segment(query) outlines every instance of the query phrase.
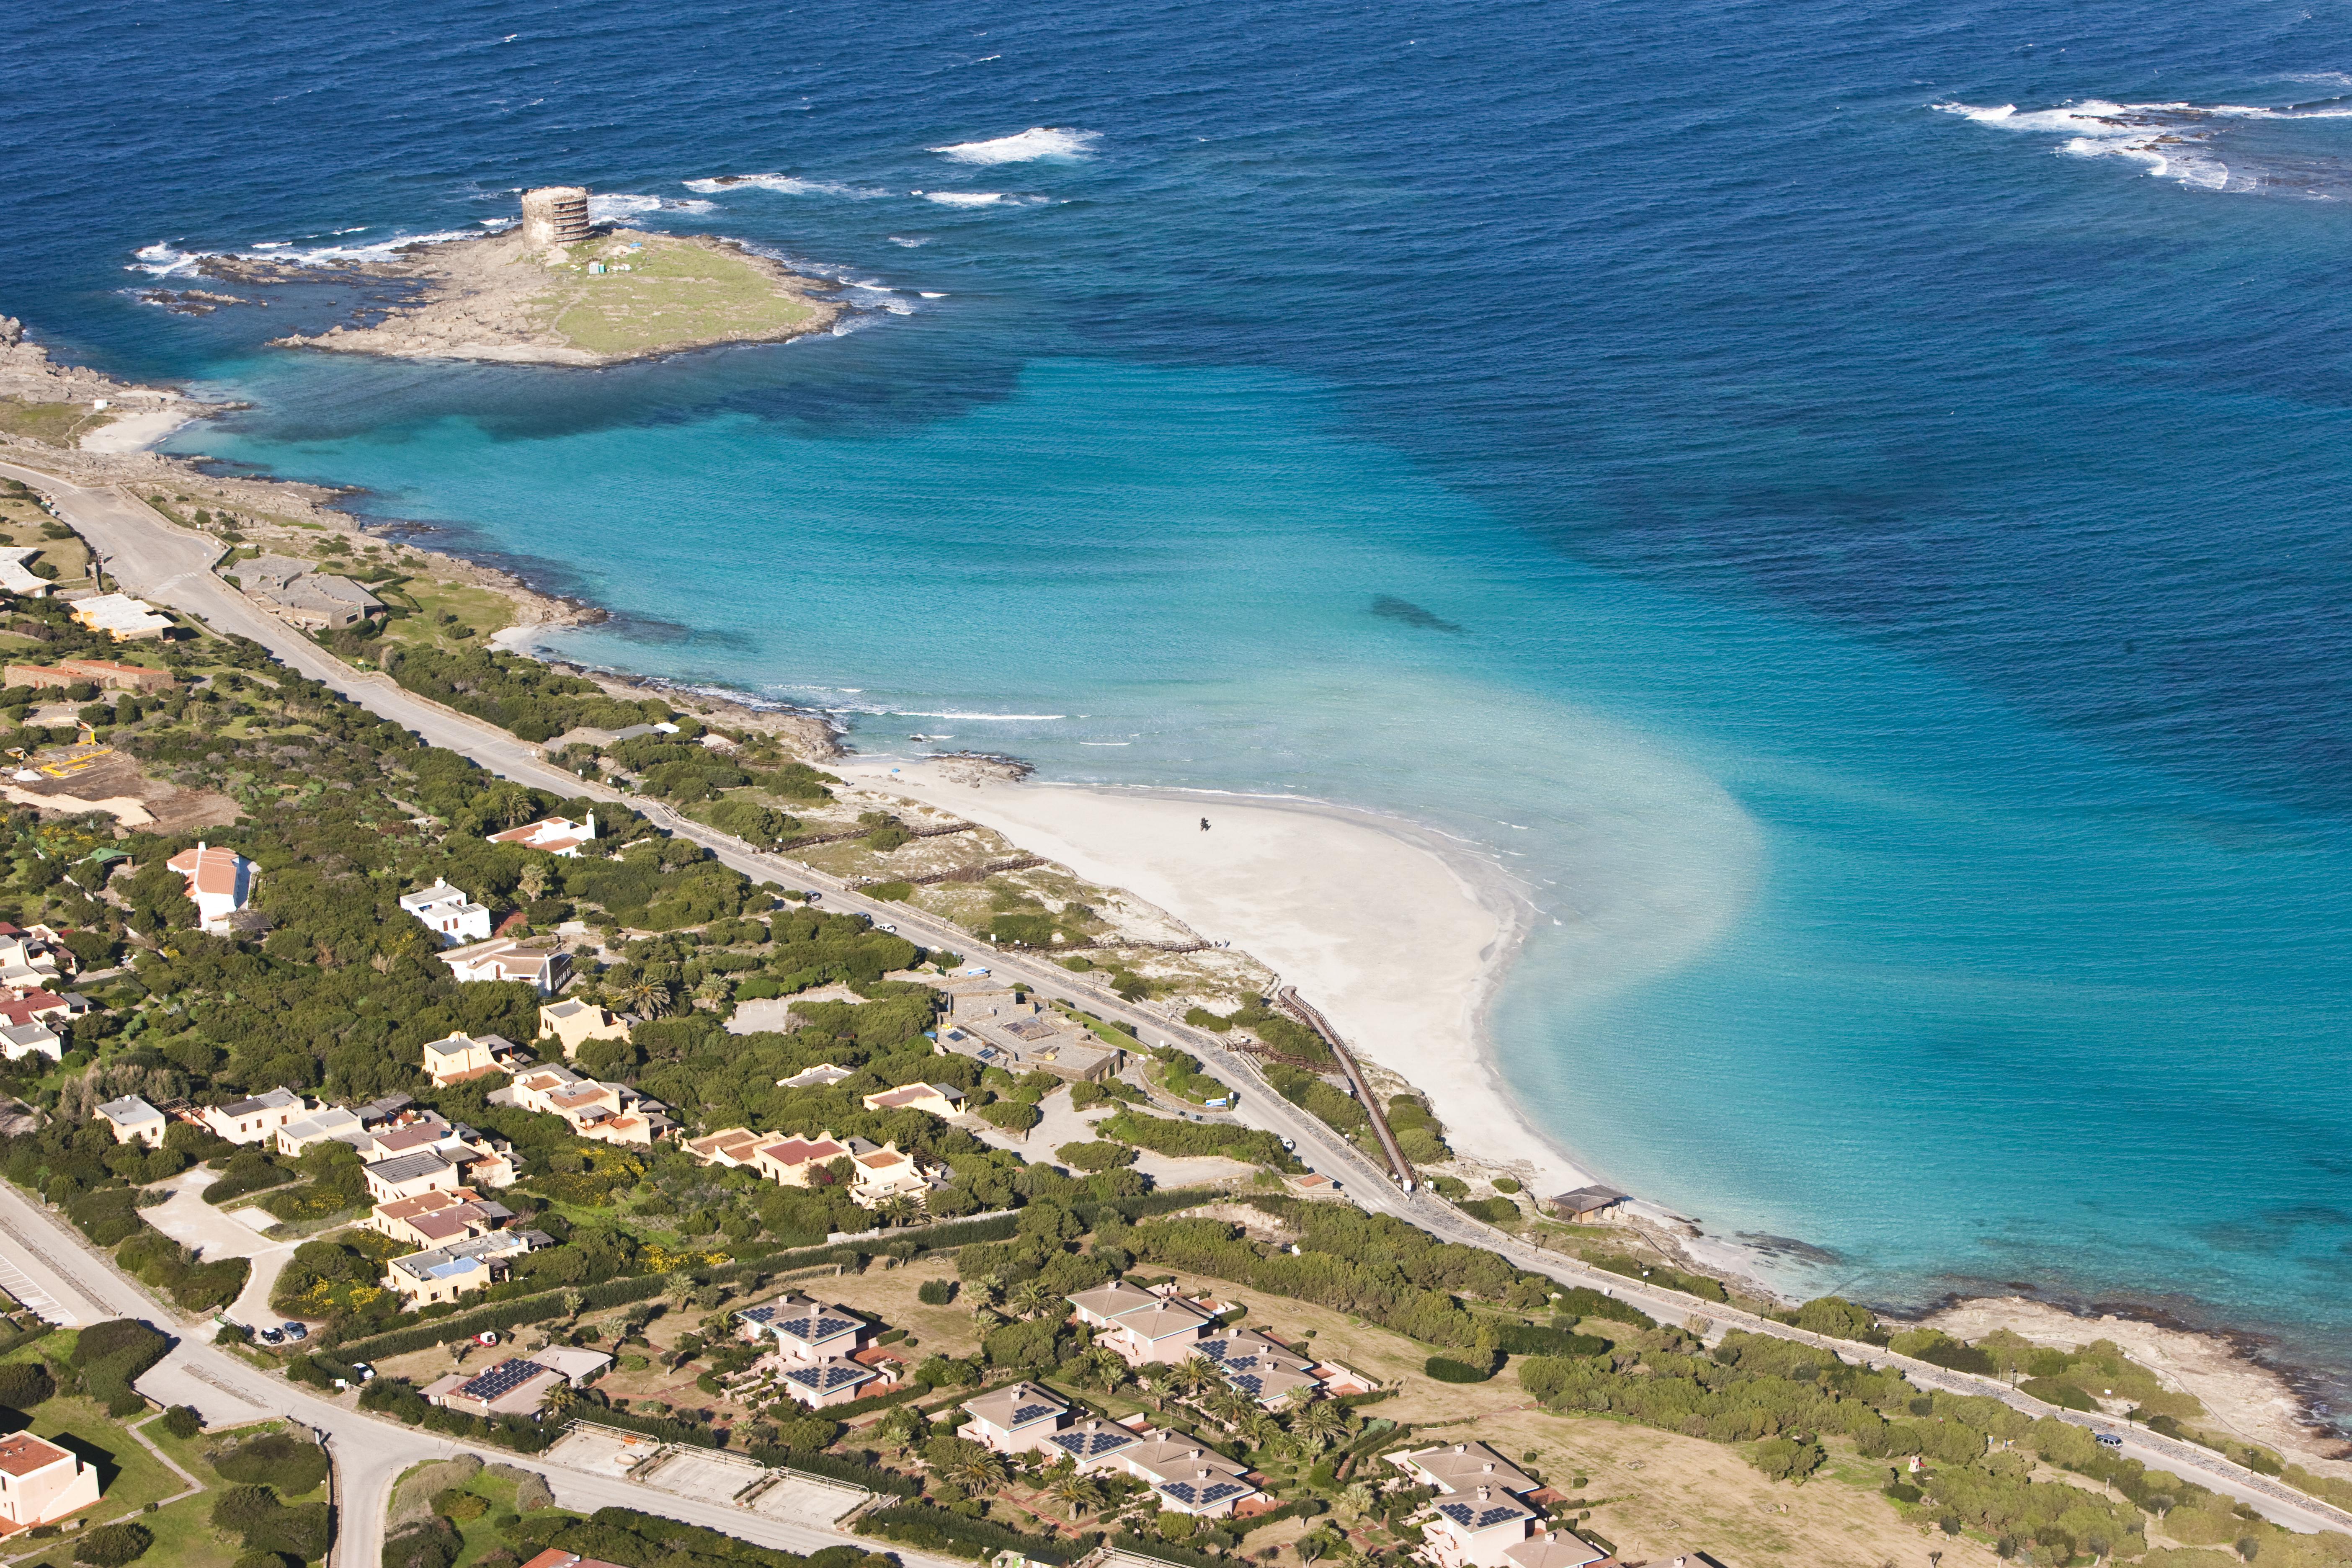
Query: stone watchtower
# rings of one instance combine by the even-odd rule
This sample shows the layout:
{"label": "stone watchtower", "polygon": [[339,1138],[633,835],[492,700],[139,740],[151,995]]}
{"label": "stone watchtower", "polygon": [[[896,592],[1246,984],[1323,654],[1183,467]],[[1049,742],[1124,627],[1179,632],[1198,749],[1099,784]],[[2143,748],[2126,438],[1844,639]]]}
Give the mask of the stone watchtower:
{"label": "stone watchtower", "polygon": [[521,198],[524,243],[527,250],[539,250],[587,239],[591,234],[588,212],[589,191],[582,186],[556,185],[526,190]]}

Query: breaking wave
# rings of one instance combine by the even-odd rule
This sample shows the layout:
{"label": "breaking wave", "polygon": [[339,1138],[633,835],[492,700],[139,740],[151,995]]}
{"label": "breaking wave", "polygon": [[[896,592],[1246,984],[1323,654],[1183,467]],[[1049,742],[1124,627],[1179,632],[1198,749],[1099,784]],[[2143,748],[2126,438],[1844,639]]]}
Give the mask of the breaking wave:
{"label": "breaking wave", "polygon": [[929,151],[964,163],[989,165],[1047,159],[1074,160],[1088,155],[1100,132],[1060,128],[1032,128],[1015,135],[927,149]]}
{"label": "breaking wave", "polygon": [[866,199],[890,195],[887,189],[855,186],[843,183],[773,174],[759,174],[700,178],[682,182],[688,189],[707,195],[736,189],[755,189],[796,195],[825,195]]}
{"label": "breaking wave", "polygon": [[2125,104],[2094,98],[2039,110],[1943,101],[1931,107],[1995,129],[2064,137],[2055,151],[2073,157],[2117,157],[2140,165],[2152,176],[2171,179],[2192,188],[2219,191],[2284,189],[2322,196],[2344,194],[2338,187],[2352,188],[2352,167],[2342,160],[2268,149],[2248,138],[2259,122],[2352,119],[2352,101],[2339,99],[2282,107],[2178,102]]}
{"label": "breaking wave", "polygon": [[663,210],[694,213],[708,213],[716,210],[715,204],[702,200],[665,198],[644,194],[593,194],[589,200],[589,216],[593,223],[623,224],[642,214]]}

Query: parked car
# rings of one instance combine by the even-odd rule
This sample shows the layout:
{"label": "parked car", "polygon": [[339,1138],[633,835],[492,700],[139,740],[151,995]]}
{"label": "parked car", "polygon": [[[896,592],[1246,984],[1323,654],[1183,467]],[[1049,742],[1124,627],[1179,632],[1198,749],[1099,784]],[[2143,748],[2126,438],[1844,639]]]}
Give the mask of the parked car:
{"label": "parked car", "polygon": [[372,1380],[376,1373],[371,1363],[362,1362],[352,1363],[352,1370],[362,1383]]}
{"label": "parked car", "polygon": [[493,1331],[484,1331],[473,1336],[474,1342],[483,1346],[495,1346],[500,1342],[499,1334]]}
{"label": "parked car", "polygon": [[289,1321],[281,1324],[280,1328],[286,1339],[291,1342],[299,1342],[307,1340],[308,1334],[307,1326],[299,1322]]}
{"label": "parked car", "polygon": [[2095,1442],[2111,1448],[2120,1449],[2123,1446],[2123,1439],[2120,1435],[2105,1432],[2094,1433]]}
{"label": "parked car", "polygon": [[282,1343],[285,1337],[280,1330],[274,1328],[266,1328],[259,1331],[257,1337],[265,1344],[275,1345]]}
{"label": "parked car", "polygon": [[890,923],[880,923],[874,928],[882,932],[889,934],[897,934],[897,927]]}

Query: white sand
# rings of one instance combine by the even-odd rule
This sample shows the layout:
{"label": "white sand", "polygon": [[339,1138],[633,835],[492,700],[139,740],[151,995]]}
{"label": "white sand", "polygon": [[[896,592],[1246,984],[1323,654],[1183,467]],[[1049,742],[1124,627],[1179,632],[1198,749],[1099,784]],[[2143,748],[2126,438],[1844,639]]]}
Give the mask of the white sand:
{"label": "white sand", "polygon": [[156,445],[178,428],[199,416],[198,410],[191,404],[176,400],[157,406],[138,408],[117,415],[105,425],[83,436],[78,444],[82,450],[104,453],[126,453],[144,450]]}
{"label": "white sand", "polygon": [[940,764],[869,756],[828,764],[845,776],[958,813],[1097,883],[1129,889],[1181,919],[1207,940],[1225,942],[1265,963],[1321,1010],[1365,1058],[1396,1072],[1430,1096],[1454,1144],[1487,1163],[1514,1165],[1542,1192],[1591,1180],[1528,1124],[1493,1067],[1481,1033],[1487,997],[1518,941],[1526,907],[1497,867],[1411,825],[1306,801],[1168,791],[1097,789],[982,778],[976,784],[945,778]]}

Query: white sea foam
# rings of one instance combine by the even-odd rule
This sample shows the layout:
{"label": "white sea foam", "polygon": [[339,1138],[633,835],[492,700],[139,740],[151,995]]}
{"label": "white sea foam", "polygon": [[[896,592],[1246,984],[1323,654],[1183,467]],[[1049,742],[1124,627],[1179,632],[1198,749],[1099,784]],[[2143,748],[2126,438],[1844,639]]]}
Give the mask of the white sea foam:
{"label": "white sea foam", "polygon": [[888,195],[893,193],[882,188],[855,186],[843,183],[773,174],[698,178],[682,182],[687,188],[702,195],[713,195],[737,189],[755,189],[794,195],[824,195],[866,199]]}
{"label": "white sea foam", "polygon": [[982,712],[878,710],[900,717],[922,717],[980,721],[1049,721],[1067,719],[1070,715],[1058,713],[1054,714],[990,713]]}
{"label": "white sea foam", "polygon": [[931,148],[927,150],[961,163],[987,165],[1047,159],[1072,160],[1087,156],[1099,137],[1099,132],[1070,129],[1037,127],[1006,137]]}
{"label": "white sea foam", "polygon": [[950,296],[943,292],[925,291],[919,291],[919,297],[926,300],[944,299]]}
{"label": "white sea foam", "polygon": [[[2277,107],[2230,103],[2200,104],[2187,102],[2122,103],[2095,99],[2043,110],[2021,110],[2014,105],[1978,106],[1948,101],[1933,107],[1992,128],[2065,137],[2054,151],[2072,157],[2118,158],[2192,188],[2213,190],[2300,189],[2317,195],[2319,187],[2336,183],[2326,170],[2264,168],[2260,144],[2245,145],[2231,140],[2233,126],[2253,122],[2352,117],[2352,101],[2331,100]],[[2225,144],[2232,150],[2228,159],[2218,150]],[[2232,162],[2242,168],[2233,181]]]}
{"label": "white sea foam", "polygon": [[930,192],[917,191],[909,193],[941,205],[961,207],[976,207],[995,205],[1007,200],[1004,193]]}
{"label": "white sea foam", "polygon": [[645,194],[593,194],[588,200],[590,222],[604,224],[622,223],[643,213],[659,210],[664,205],[660,197]]}
{"label": "white sea foam", "polygon": [[133,262],[126,266],[126,270],[144,271],[158,277],[169,276],[201,260],[203,253],[192,253],[180,251],[167,242],[159,242],[135,251]]}
{"label": "white sea foam", "polygon": [[888,236],[889,243],[905,247],[918,247],[929,243],[929,237],[912,237]]}

